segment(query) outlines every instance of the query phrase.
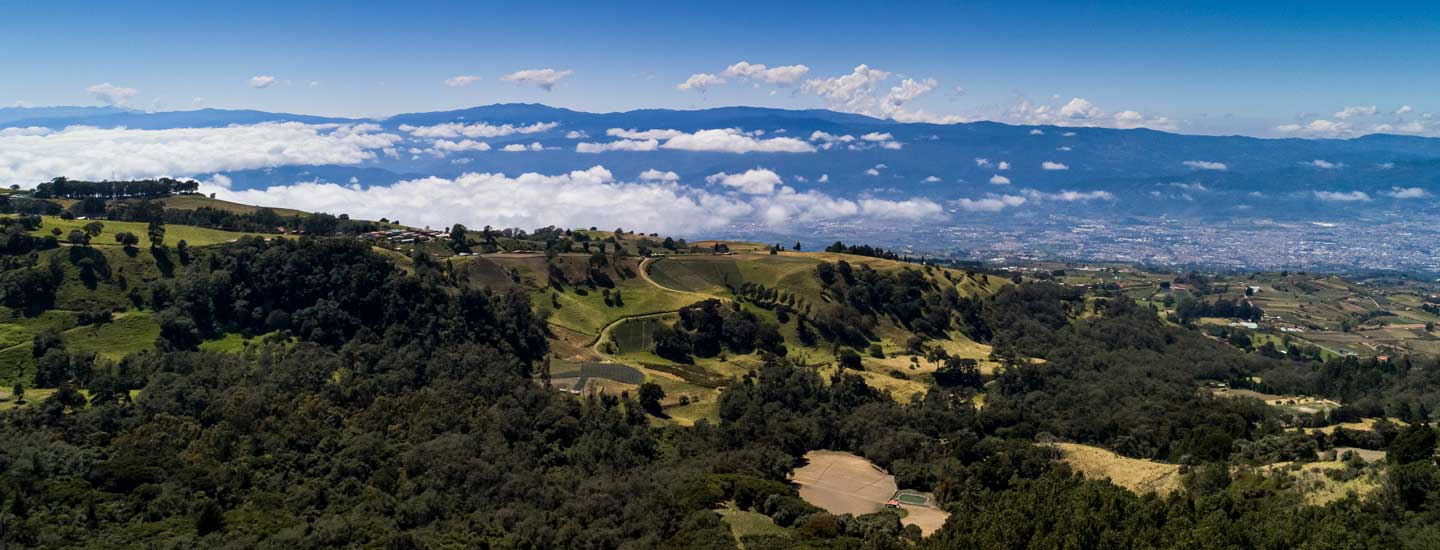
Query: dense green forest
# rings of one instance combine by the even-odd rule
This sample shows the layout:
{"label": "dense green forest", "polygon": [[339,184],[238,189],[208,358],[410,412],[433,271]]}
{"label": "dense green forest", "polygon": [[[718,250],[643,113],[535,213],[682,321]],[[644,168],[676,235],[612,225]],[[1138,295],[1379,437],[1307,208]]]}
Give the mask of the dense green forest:
{"label": "dense green forest", "polygon": [[[1008,286],[992,296],[966,298],[919,275],[919,268],[885,273],[841,261],[821,264],[811,275],[830,301],[803,307],[772,289],[748,287],[740,294],[785,311],[818,347],[865,349],[882,317],[912,330],[921,349],[930,337],[956,330],[991,346],[1005,366],[982,380],[971,361],[947,361],[930,390],[915,402],[896,399],[843,367],[827,375],[788,348],[776,326],[737,306],[704,300],[682,310],[676,327],[661,335],[663,354],[683,360],[755,351],[764,365],[726,384],[714,416],[688,428],[655,420],[636,394],[576,396],[548,388],[551,327],[524,290],[478,289],[461,284],[450,263],[420,248],[402,260],[348,235],[347,219],[335,217],[301,239],[243,237],[207,246],[155,245],[148,257],[173,259],[168,271],[132,281],[121,305],[89,313],[89,323],[118,323],[126,315],[154,315],[160,328],[152,346],[119,358],[105,356],[55,331],[21,343],[36,365],[13,391],[34,401],[0,415],[0,541],[12,548],[686,548],[826,548],[1440,548],[1440,470],[1435,461],[1436,431],[1427,424],[1440,396],[1440,365],[1432,359],[1300,361],[1244,351],[1167,320],[1124,296],[1101,297],[1043,280]],[[923,539],[891,510],[859,517],[832,515],[805,502],[785,479],[807,450],[851,450],[894,472],[900,486],[929,489],[952,515],[943,529]],[[83,239],[63,243],[30,237],[36,218],[6,219],[6,269],[0,277],[10,315],[39,320],[77,288],[87,260],[92,277],[104,278]],[[1382,490],[1317,506],[1305,504],[1293,482],[1256,466],[1312,458],[1339,445],[1389,451]],[[1044,442],[1061,440],[1103,446],[1126,456],[1182,464],[1185,488],[1166,496],[1142,495],[1073,473]],[[580,231],[460,230],[459,245],[585,250],[607,263],[628,250]],[[1297,419],[1253,399],[1219,399],[1197,390],[1205,383],[1331,397],[1346,405],[1318,417]],[[727,506],[761,513],[788,533],[735,540],[717,510]],[[1406,424],[1365,434],[1289,430],[1296,421],[1318,425],[1364,417],[1395,417]],[[143,208],[130,219],[175,223],[214,215]],[[204,345],[234,333],[254,339],[243,351],[217,351]]]}

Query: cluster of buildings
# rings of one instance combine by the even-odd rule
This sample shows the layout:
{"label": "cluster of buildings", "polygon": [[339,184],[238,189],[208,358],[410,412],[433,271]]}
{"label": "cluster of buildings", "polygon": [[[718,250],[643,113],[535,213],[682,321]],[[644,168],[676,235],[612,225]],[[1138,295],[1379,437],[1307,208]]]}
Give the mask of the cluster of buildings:
{"label": "cluster of buildings", "polygon": [[445,232],[427,229],[391,229],[361,234],[360,238],[381,241],[386,241],[392,243],[407,243],[426,242],[443,238],[447,236]]}

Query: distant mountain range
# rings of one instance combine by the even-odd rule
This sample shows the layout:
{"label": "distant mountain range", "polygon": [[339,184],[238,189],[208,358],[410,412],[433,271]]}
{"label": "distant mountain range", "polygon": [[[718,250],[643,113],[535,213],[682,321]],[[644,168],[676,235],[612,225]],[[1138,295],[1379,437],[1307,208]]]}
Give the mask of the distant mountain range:
{"label": "distant mountain range", "polygon": [[[674,171],[685,182],[702,182],[707,175],[762,167],[773,171],[798,190],[821,189],[834,196],[923,197],[942,202],[998,196],[1056,197],[1047,203],[1054,209],[1104,209],[1119,214],[1166,214],[1212,217],[1261,214],[1274,217],[1352,214],[1376,208],[1432,211],[1440,184],[1440,138],[1372,135],[1351,139],[1264,139],[1240,136],[1194,136],[1150,130],[1011,125],[986,121],[947,125],[896,122],[834,111],[728,107],[692,111],[652,109],[613,113],[590,113],[536,104],[499,104],[459,110],[401,114],[383,119],[351,119],[244,110],[209,109],[152,113],[107,107],[0,108],[0,128],[92,126],[139,129],[206,128],[288,121],[309,124],[374,124],[405,139],[402,146],[361,165],[284,166],[226,172],[239,189],[319,179],[375,185],[424,176],[453,177],[466,172],[559,173],[603,164],[620,179],[635,179],[644,170]],[[736,129],[728,134],[705,136],[732,141],[785,139],[791,150],[814,149],[808,152],[720,152],[705,146],[675,147],[662,136],[653,144],[637,133],[635,150],[579,151],[580,143],[610,144],[627,138],[606,134],[615,130],[670,130],[691,135],[705,130]],[[415,128],[481,124],[530,128],[526,131],[450,132],[449,141],[484,142],[489,150],[436,150],[434,143],[447,137],[420,137]],[[1103,196],[1098,191],[1110,194],[1104,202],[1065,199]],[[528,147],[524,153],[502,153],[506,145]],[[1370,209],[1342,208],[1364,201]],[[974,216],[994,215],[977,207]]]}

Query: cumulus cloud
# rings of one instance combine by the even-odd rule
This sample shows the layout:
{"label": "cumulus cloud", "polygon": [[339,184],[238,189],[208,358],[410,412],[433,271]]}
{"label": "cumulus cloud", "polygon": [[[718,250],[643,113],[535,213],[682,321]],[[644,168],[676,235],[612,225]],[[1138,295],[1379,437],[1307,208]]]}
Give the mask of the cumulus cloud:
{"label": "cumulus cloud", "polygon": [[599,143],[589,142],[581,142],[576,144],[576,151],[580,153],[602,153],[616,151],[626,151],[630,152],[653,151],[657,150],[659,146],[659,141],[652,139],[648,140],[621,140],[610,142]]}
{"label": "cumulus cloud", "polygon": [[979,199],[961,198],[950,203],[958,209],[971,212],[997,212],[1008,207],[1015,207],[1026,204],[1027,200],[1024,196],[1010,195],[996,195],[992,194]]}
{"label": "cumulus cloud", "polygon": [[1334,118],[1345,119],[1373,116],[1377,113],[1377,106],[1348,106],[1333,114]]}
{"label": "cumulus cloud", "polygon": [[543,145],[538,142],[533,142],[528,145],[517,143],[507,144],[501,148],[501,152],[515,152],[538,151],[543,151],[544,149]]}
{"label": "cumulus cloud", "polygon": [[589,137],[587,132],[583,131],[571,130],[566,133],[565,136],[566,139],[583,139]]}
{"label": "cumulus cloud", "polygon": [[1053,193],[1049,193],[1031,189],[1022,190],[1022,194],[1029,199],[1039,201],[1055,201],[1068,202],[1102,200],[1114,200],[1114,195],[1109,192],[1101,190],[1089,191],[1088,192],[1065,190]]}
{"label": "cumulus cloud", "polygon": [[991,163],[989,159],[985,158],[975,158],[974,161],[977,167],[988,167]]}
{"label": "cumulus cloud", "polygon": [[276,81],[275,77],[268,75],[258,75],[250,78],[247,83],[250,88],[259,89],[267,88],[273,85]]}
{"label": "cumulus cloud", "polygon": [[1329,191],[1314,191],[1314,196],[1318,199],[1323,201],[1346,202],[1360,202],[1372,200],[1369,194],[1362,191],[1339,192]]}
{"label": "cumulus cloud", "polygon": [[1424,198],[1430,195],[1425,189],[1418,187],[1401,187],[1395,186],[1389,191],[1382,194],[1397,199],[1405,199]]}
{"label": "cumulus cloud", "polygon": [[745,61],[741,61],[726,68],[721,74],[726,77],[741,79],[748,79],[770,84],[785,86],[797,83],[810,71],[809,67],[804,65],[796,65],[769,67],[763,64],[752,64]]}
{"label": "cumulus cloud", "polygon": [[491,150],[491,146],[485,142],[467,139],[456,141],[441,139],[432,143],[429,152],[437,156],[443,157],[445,153],[454,152],[481,151],[487,151]]}
{"label": "cumulus cloud", "polygon": [[706,183],[718,184],[733,188],[747,194],[766,195],[773,193],[776,187],[782,184],[780,176],[771,170],[760,168],[755,168],[742,173],[731,174],[723,172],[717,173],[706,177]]}
{"label": "cumulus cloud", "polygon": [[[1162,130],[1173,130],[1177,128],[1176,123],[1167,117],[1149,117],[1137,111],[1128,109],[1110,113],[1085,98],[1074,97],[1067,102],[1058,106],[1053,104],[1035,103],[1023,98],[1004,115],[1007,120],[1019,124],[1067,126],[1072,127],[1098,127],[1122,129],[1147,128]],[[1034,135],[1044,134],[1039,129],[1030,131]]]}
{"label": "cumulus cloud", "polygon": [[1050,161],[1044,161],[1041,166],[1043,170],[1052,171],[1060,171],[1067,170],[1070,168],[1068,166],[1062,163]]}
{"label": "cumulus cloud", "polygon": [[1044,135],[1044,131],[1040,129],[1033,129],[1029,131],[1029,135]]}
{"label": "cumulus cloud", "polygon": [[1009,170],[1011,166],[1008,161],[1001,161],[997,164],[997,168],[1002,171]]}
{"label": "cumulus cloud", "polygon": [[1336,163],[1320,159],[1317,159],[1303,164],[1317,168],[1329,170],[1334,169],[1338,169],[1344,166],[1342,163]]}
{"label": "cumulus cloud", "polygon": [[932,175],[925,178],[923,181],[927,183],[935,183],[943,181],[941,178]]}
{"label": "cumulus cloud", "polygon": [[893,136],[889,133],[872,132],[861,136],[861,139],[872,142],[880,142],[892,140]]}
{"label": "cumulus cloud", "polygon": [[382,131],[377,124],[340,125],[282,122],[217,128],[183,128],[159,130],[103,129],[88,127],[71,127],[61,131],[42,134],[0,136],[0,183],[28,186],[60,176],[82,179],[180,177],[223,171],[251,169],[290,165],[359,164],[375,158],[375,151],[394,147],[403,138]]}
{"label": "cumulus cloud", "polygon": [[549,92],[563,79],[572,74],[573,70],[557,70],[550,68],[543,69],[530,69],[518,71],[502,76],[500,80],[520,85],[535,86],[545,91]]}
{"label": "cumulus cloud", "polygon": [[673,171],[662,171],[655,169],[648,169],[640,173],[640,179],[644,181],[652,181],[675,182],[679,181],[679,177],[677,173]]}
{"label": "cumulus cloud", "polygon": [[714,74],[702,73],[697,73],[691,75],[687,80],[677,85],[677,89],[681,91],[698,91],[703,93],[711,87],[723,84],[727,81],[724,78]]}
{"label": "cumulus cloud", "polygon": [[1007,177],[996,174],[989,179],[989,183],[997,185],[1007,185],[1011,184],[1011,180]]}
{"label": "cumulus cloud", "polygon": [[137,89],[117,86],[107,83],[93,85],[86,88],[86,92],[89,93],[99,101],[108,105],[115,106],[124,106],[135,96],[139,93]]}
{"label": "cumulus cloud", "polygon": [[864,173],[871,176],[878,176],[880,173],[878,169],[876,168],[870,168],[864,171]]}
{"label": "cumulus cloud", "polygon": [[606,131],[606,136],[618,137],[626,139],[634,139],[645,140],[649,139],[664,140],[670,139],[685,133],[678,130],[668,129],[654,129],[641,131],[632,129],[611,128]]}
{"label": "cumulus cloud", "polygon": [[1407,104],[1408,105],[1403,105],[1395,110],[1393,114],[1398,115],[1404,115],[1413,112],[1413,107]]}
{"label": "cumulus cloud", "polygon": [[459,75],[449,78],[444,81],[444,85],[450,87],[463,87],[468,86],[482,79],[480,76],[468,75]]}
{"label": "cumulus cloud", "polygon": [[1191,160],[1182,162],[1183,165],[1197,170],[1225,171],[1229,168],[1225,163],[1209,161]]}
{"label": "cumulus cloud", "polygon": [[873,198],[862,198],[859,203],[862,214],[867,218],[878,219],[905,220],[914,220],[934,218],[941,216],[945,210],[940,205],[928,199],[922,198],[913,198],[899,201]]}
{"label": "cumulus cloud", "polygon": [[822,174],[817,180],[818,183],[827,183],[829,182],[829,178],[828,173],[826,174]]}
{"label": "cumulus cloud", "polygon": [[668,129],[635,130],[631,129],[612,128],[607,130],[608,136],[625,138],[620,141],[607,143],[583,143],[576,147],[578,152],[597,153],[612,150],[625,150],[632,151],[664,149],[703,152],[746,153],[794,153],[815,152],[817,148],[803,140],[786,137],[764,139],[757,137],[764,132],[744,132],[735,128],[701,130],[691,133]]}
{"label": "cumulus cloud", "polygon": [[459,137],[476,138],[487,138],[502,137],[517,134],[530,134],[548,131],[557,127],[559,123],[553,122],[517,126],[509,124],[505,124],[497,126],[482,122],[474,124],[468,124],[456,122],[427,126],[400,125],[398,128],[414,137],[421,138],[455,138]]}
{"label": "cumulus cloud", "polygon": [[918,80],[906,78],[883,94],[880,93],[884,82],[891,78],[891,73],[861,64],[853,69],[851,73],[837,77],[809,79],[801,87],[801,91],[822,97],[835,110],[894,120],[898,122],[924,122],[944,124],[963,122],[969,119],[954,115],[937,115],[906,106],[914,100],[934,90],[939,85],[935,79]]}

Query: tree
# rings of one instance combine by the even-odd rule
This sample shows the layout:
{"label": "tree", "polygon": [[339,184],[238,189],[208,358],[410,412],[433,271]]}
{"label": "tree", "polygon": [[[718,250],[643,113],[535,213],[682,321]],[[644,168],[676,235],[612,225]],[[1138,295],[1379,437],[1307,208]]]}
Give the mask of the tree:
{"label": "tree", "polygon": [[70,231],[67,237],[67,241],[74,246],[88,246],[90,242],[90,236],[80,230],[76,229]]}
{"label": "tree", "polygon": [[1436,430],[1424,424],[1412,424],[1399,433],[1390,445],[1386,458],[1390,464],[1400,465],[1423,461],[1433,461],[1437,442]]}
{"label": "tree", "polygon": [[151,219],[147,227],[147,232],[152,248],[164,248],[165,226],[163,219],[157,218]]}
{"label": "tree", "polygon": [[15,403],[20,404],[24,403],[25,388],[22,382],[17,379],[11,390],[13,399]]}
{"label": "tree", "polygon": [[139,244],[140,240],[138,236],[130,232],[118,232],[113,236],[116,242],[126,248],[132,248]]}
{"label": "tree", "polygon": [[793,249],[795,251],[801,251],[802,249],[801,243],[798,241],[794,244]]}
{"label": "tree", "polygon": [[844,348],[839,354],[838,359],[839,365],[841,369],[864,370],[860,355],[850,348]]}
{"label": "tree", "polygon": [[458,223],[453,225],[449,232],[450,244],[451,249],[457,253],[467,253],[471,251],[467,235],[467,228],[463,225]]}
{"label": "tree", "polygon": [[640,387],[638,396],[639,402],[642,408],[654,416],[663,416],[663,411],[661,406],[661,402],[665,397],[665,392],[661,386],[653,382],[645,382]]}
{"label": "tree", "polygon": [[188,246],[188,243],[183,239],[176,242],[176,250],[179,261],[183,265],[187,265],[190,263],[191,257]]}
{"label": "tree", "polygon": [[224,529],[224,518],[223,511],[215,501],[211,500],[206,503],[202,508],[195,522],[197,534],[202,537],[211,533]]}

